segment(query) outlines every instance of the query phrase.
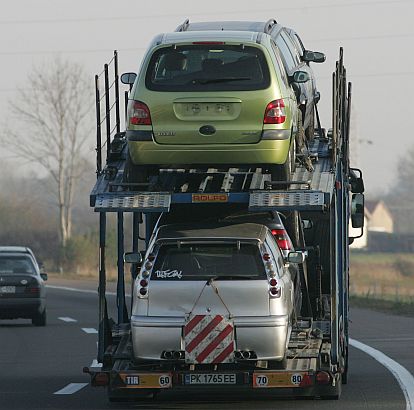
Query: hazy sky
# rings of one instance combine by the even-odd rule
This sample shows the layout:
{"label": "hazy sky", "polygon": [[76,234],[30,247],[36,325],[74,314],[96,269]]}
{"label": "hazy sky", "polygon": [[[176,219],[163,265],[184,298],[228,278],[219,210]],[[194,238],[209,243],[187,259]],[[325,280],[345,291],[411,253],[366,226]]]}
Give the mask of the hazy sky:
{"label": "hazy sky", "polygon": [[[396,166],[399,159],[414,142],[414,133],[411,128],[414,113],[412,97],[414,90],[413,74],[414,0],[298,0],[282,1],[210,0],[206,2],[160,0],[156,1],[120,0],[1,0],[0,33],[0,124],[6,118],[8,101],[15,98],[16,87],[29,86],[25,80],[33,65],[45,64],[57,55],[83,64],[93,83],[93,75],[101,71],[103,63],[110,59],[115,48],[120,52],[120,72],[136,71],[149,41],[160,32],[171,31],[187,17],[192,21],[225,20],[254,20],[263,21],[273,18],[285,25],[296,29],[308,49],[326,52],[327,62],[313,66],[318,78],[318,87],[322,95],[320,106],[323,124],[328,129],[331,125],[331,76],[340,45],[344,47],[348,78],[353,84],[353,127],[351,165],[363,168],[367,194],[386,191],[394,182]],[[3,152],[0,156],[3,160],[8,155]]]}

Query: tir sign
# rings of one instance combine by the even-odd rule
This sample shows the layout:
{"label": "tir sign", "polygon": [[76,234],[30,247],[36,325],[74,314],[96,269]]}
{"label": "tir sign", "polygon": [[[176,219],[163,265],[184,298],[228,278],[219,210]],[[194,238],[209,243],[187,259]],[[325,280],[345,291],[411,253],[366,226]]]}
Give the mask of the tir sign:
{"label": "tir sign", "polygon": [[195,203],[200,203],[228,202],[228,194],[193,194],[192,197],[192,202]]}

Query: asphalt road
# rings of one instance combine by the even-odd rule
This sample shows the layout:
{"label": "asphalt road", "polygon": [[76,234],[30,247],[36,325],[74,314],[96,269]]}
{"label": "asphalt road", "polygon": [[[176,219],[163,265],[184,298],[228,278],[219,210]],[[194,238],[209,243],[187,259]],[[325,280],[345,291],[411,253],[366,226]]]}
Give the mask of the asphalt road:
{"label": "asphalt road", "polygon": [[[0,409],[117,409],[122,408],[167,409],[294,409],[390,409],[406,409],[406,401],[398,383],[392,374],[378,362],[360,350],[351,347],[349,382],[343,389],[341,399],[336,402],[316,400],[299,400],[265,397],[259,392],[248,392],[230,395],[226,393],[218,395],[193,393],[181,394],[170,392],[160,395],[156,399],[135,403],[112,404],[107,401],[105,390],[81,385],[89,382],[89,376],[82,374],[82,368],[91,364],[96,355],[97,299],[97,295],[48,288],[48,324],[45,328],[33,327],[29,320],[0,321]],[[414,318],[397,317],[361,309],[351,309],[351,337],[381,351],[404,366],[414,375],[414,354],[412,349],[414,338]],[[97,285],[87,282],[77,283],[65,282],[67,286],[80,288],[95,289]],[[65,389],[78,390],[70,394],[55,394]],[[115,297],[109,295],[109,303],[114,305]],[[48,285],[55,285],[57,280],[51,280]]]}

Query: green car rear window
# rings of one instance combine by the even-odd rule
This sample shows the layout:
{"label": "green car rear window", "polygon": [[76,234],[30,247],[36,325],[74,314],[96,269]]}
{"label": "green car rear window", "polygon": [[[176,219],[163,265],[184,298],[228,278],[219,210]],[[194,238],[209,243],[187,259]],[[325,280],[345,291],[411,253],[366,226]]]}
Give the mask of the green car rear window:
{"label": "green car rear window", "polygon": [[270,77],[268,65],[262,51],[256,47],[239,45],[211,44],[201,44],[172,47],[165,47],[157,50],[152,56],[146,74],[146,87],[151,90],[158,91],[189,91],[243,91],[264,89],[270,86]]}
{"label": "green car rear window", "polygon": [[189,244],[181,243],[179,247],[177,244],[165,244],[160,247],[153,269],[151,279],[154,280],[207,280],[211,278],[217,278],[222,280],[243,279],[266,279],[266,274],[258,245],[255,243],[207,243],[199,244],[193,243]]}

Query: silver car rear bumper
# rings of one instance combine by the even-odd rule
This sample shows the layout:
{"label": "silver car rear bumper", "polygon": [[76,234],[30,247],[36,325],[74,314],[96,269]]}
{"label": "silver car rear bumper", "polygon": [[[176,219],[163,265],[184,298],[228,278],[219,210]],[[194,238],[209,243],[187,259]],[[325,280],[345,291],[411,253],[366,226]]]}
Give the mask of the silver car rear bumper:
{"label": "silver car rear bumper", "polygon": [[[233,319],[235,331],[236,350],[245,350],[254,351],[257,356],[257,360],[281,360],[284,356],[286,351],[289,322],[287,314],[282,316],[254,317],[236,317]],[[133,315],[131,319],[132,329],[132,338],[135,357],[142,360],[161,360],[161,353],[164,351],[177,351],[184,350],[182,331],[185,321],[183,317],[157,317],[135,316]]]}

